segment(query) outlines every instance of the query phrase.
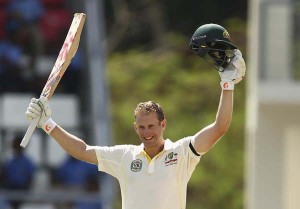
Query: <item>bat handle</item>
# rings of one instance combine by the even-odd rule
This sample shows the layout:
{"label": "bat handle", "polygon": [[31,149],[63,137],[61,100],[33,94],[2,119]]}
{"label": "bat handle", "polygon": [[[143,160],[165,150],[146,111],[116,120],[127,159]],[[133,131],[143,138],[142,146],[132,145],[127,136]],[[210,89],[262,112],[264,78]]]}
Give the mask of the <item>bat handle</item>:
{"label": "bat handle", "polygon": [[29,127],[28,128],[25,134],[25,135],[22,140],[20,144],[21,147],[25,148],[27,145],[37,125],[39,120],[39,118],[36,118],[32,120]]}

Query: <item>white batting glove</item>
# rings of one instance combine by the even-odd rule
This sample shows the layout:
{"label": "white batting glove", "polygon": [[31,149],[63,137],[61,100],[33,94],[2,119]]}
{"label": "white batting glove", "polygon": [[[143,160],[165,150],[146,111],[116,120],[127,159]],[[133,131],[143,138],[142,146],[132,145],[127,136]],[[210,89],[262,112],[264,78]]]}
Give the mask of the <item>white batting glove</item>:
{"label": "white batting glove", "polygon": [[39,120],[37,126],[38,128],[42,128],[47,134],[50,134],[53,129],[55,128],[56,124],[52,119],[51,116],[51,110],[49,107],[47,98],[42,96],[40,99],[32,98],[28,108],[27,109],[25,113],[26,116],[29,121],[31,121],[38,118]]}
{"label": "white batting glove", "polygon": [[221,80],[220,84],[223,90],[234,90],[234,85],[240,82],[243,78],[245,76],[246,68],[245,62],[242,56],[242,53],[237,49],[235,49],[234,52],[234,57],[227,67],[225,69],[221,67],[220,70],[219,74],[221,78]]}

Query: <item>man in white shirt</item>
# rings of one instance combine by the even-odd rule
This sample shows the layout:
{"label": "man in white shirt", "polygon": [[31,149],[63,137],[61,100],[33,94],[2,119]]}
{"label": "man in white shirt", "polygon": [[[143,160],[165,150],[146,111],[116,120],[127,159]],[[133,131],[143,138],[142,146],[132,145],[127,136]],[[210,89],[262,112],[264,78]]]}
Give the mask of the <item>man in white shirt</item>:
{"label": "man in white shirt", "polygon": [[[219,68],[219,72],[221,79],[221,86],[222,90],[218,109],[215,121],[211,124],[201,130],[194,135],[186,137],[175,142],[164,138],[163,133],[167,125],[167,122],[162,107],[157,103],[152,101],[144,102],[137,105],[134,112],[135,117],[134,128],[142,144],[138,146],[134,145],[118,145],[109,147],[101,146],[89,146],[81,139],[69,133],[54,122],[51,118],[51,112],[46,98],[42,97],[38,99],[33,98],[25,114],[29,120],[36,118],[40,118],[38,126],[58,142],[67,153],[80,160],[98,165],[98,169],[111,175],[118,179],[120,184],[122,199],[122,209],[185,209],[186,205],[186,200],[187,184],[201,156],[209,150],[227,131],[230,125],[233,106],[233,93],[234,85],[244,78],[246,68],[244,60],[240,51],[235,48],[229,48],[233,51],[230,59],[226,55],[222,61],[214,48],[214,53],[218,58],[217,62],[213,57],[215,63]],[[223,28],[213,25],[205,25],[204,32],[217,32],[227,39],[227,31]],[[208,49],[209,45],[203,46],[203,42],[196,43],[200,47],[196,50]],[[198,32],[203,32],[202,27],[197,33],[194,34],[195,40],[199,41]]]}

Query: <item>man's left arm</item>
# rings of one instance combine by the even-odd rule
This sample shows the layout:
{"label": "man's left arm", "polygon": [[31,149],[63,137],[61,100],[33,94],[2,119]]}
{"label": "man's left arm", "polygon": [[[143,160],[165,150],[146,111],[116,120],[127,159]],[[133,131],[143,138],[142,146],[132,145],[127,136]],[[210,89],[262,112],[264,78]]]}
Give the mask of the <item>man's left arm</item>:
{"label": "man's left arm", "polygon": [[195,134],[195,140],[193,146],[197,153],[202,154],[206,152],[226,133],[229,128],[231,122],[231,118],[233,109],[233,92],[235,84],[236,84],[242,80],[245,74],[246,69],[244,60],[240,51],[236,49],[234,52],[235,56],[228,66],[224,69],[220,69],[219,73],[221,78],[220,86],[221,84],[222,91],[218,108],[215,121],[211,124],[207,126]]}

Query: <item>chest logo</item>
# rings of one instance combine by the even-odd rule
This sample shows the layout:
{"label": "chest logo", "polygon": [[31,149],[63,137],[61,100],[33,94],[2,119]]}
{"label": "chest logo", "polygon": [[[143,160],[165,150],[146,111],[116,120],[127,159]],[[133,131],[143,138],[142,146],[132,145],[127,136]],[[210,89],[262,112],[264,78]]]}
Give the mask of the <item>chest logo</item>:
{"label": "chest logo", "polygon": [[131,163],[131,169],[130,167],[131,171],[135,172],[139,172],[142,168],[142,161],[139,159],[135,160],[134,159]]}
{"label": "chest logo", "polygon": [[177,164],[178,158],[178,154],[173,152],[170,153],[165,156],[165,158],[164,162],[166,166]]}

